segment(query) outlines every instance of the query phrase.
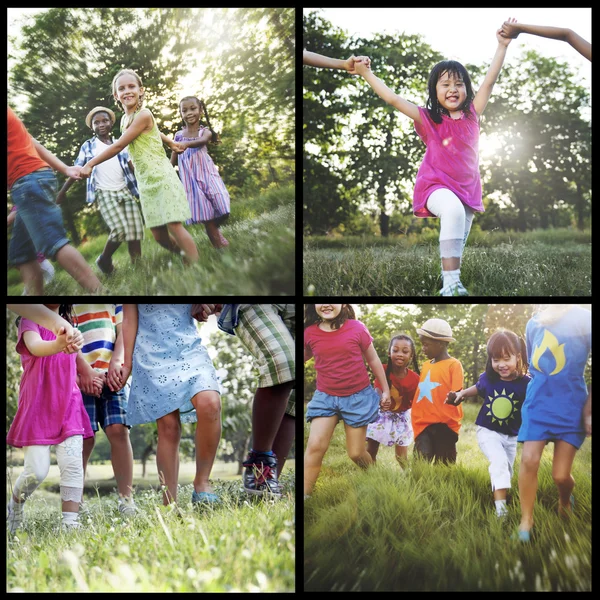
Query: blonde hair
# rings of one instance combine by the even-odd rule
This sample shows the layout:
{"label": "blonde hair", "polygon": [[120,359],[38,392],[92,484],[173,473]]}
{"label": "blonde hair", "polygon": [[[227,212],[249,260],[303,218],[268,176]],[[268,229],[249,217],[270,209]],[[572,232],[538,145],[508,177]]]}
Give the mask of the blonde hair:
{"label": "blonde hair", "polygon": [[534,316],[536,322],[543,326],[550,325],[560,320],[570,309],[576,305],[573,304],[552,304],[548,305],[540,305]]}
{"label": "blonde hair", "polygon": [[[132,75],[136,80],[140,88],[144,87],[143,86],[142,80],[136,72],[130,69],[122,69],[117,73],[113,79],[112,83],[112,87],[113,97],[116,96],[116,83],[119,77],[123,75]],[[141,108],[145,97],[145,90],[140,96],[138,102],[138,108]],[[119,101],[115,99],[117,105],[121,106]]]}

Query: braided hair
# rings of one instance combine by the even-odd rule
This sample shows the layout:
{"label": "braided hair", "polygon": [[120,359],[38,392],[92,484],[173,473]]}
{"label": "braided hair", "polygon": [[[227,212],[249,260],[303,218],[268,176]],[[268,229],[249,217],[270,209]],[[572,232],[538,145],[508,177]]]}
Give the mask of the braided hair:
{"label": "braided hair", "polygon": [[388,359],[387,366],[385,372],[389,388],[391,389],[392,385],[390,377],[391,377],[392,368],[391,349],[395,340],[404,340],[410,343],[412,354],[413,370],[420,375],[420,371],[418,366],[416,348],[413,339],[407,334],[402,333],[394,336],[390,341],[388,349]]}

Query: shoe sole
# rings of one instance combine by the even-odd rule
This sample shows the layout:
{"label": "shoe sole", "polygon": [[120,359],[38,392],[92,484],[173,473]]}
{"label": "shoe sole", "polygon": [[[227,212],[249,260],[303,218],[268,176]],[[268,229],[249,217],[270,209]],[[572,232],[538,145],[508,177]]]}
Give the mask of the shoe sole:
{"label": "shoe sole", "polygon": [[263,491],[253,490],[245,488],[243,488],[245,492],[246,492],[253,495],[262,496],[272,496],[280,498],[282,495],[281,493],[273,492],[269,490],[270,491]]}

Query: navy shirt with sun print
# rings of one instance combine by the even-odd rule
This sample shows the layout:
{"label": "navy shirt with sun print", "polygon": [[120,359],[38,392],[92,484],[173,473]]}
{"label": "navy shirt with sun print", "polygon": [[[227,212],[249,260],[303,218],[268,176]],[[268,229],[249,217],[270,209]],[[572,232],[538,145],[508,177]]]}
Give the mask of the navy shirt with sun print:
{"label": "navy shirt with sun print", "polygon": [[521,408],[526,394],[526,390],[531,378],[526,375],[511,381],[504,381],[498,378],[492,382],[484,371],[480,376],[476,385],[478,393],[483,399],[483,405],[476,419],[476,424],[496,432],[512,436],[517,436],[521,423]]}

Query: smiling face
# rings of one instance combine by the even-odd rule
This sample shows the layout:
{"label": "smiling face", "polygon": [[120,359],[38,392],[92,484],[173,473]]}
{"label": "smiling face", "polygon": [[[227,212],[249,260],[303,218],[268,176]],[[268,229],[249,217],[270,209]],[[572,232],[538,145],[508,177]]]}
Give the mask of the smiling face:
{"label": "smiling face", "polygon": [[322,320],[326,321],[330,321],[336,318],[340,314],[343,304],[315,304],[315,309],[318,315]]}
{"label": "smiling face", "polygon": [[409,363],[412,358],[412,345],[408,340],[401,338],[397,339],[393,339],[389,351],[389,356],[394,366],[398,368],[403,369],[408,366]]}
{"label": "smiling face", "polygon": [[115,99],[121,103],[125,109],[133,110],[137,107],[139,99],[143,94],[144,88],[140,86],[137,78],[133,74],[125,73],[117,78],[115,82],[115,90],[114,95]]}
{"label": "smiling face", "polygon": [[495,357],[491,357],[492,368],[499,374],[501,379],[506,380],[514,379],[517,375],[517,365],[518,357],[513,354],[504,353],[503,355]]}
{"label": "smiling face", "polygon": [[198,123],[202,113],[200,106],[195,99],[190,99],[186,100],[182,100],[180,104],[180,111],[182,118],[186,125],[190,126],[194,125]]}
{"label": "smiling face", "polygon": [[106,137],[110,132],[112,128],[112,121],[107,112],[100,111],[93,115],[92,122],[92,128],[95,134],[100,137]]}
{"label": "smiling face", "polygon": [[436,92],[438,103],[449,112],[458,111],[466,99],[467,95],[466,89],[466,85],[462,78],[456,73],[451,73],[445,71],[441,73],[436,85]]}

